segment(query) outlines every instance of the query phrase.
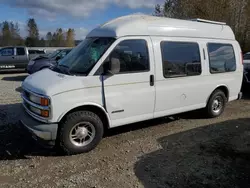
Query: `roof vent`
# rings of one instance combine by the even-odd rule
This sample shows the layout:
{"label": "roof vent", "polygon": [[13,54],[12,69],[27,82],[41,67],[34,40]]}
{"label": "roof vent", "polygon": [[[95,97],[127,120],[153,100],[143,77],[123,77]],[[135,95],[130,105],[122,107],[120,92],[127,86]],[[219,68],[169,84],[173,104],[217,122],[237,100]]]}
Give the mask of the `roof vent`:
{"label": "roof vent", "polygon": [[191,21],[201,22],[206,23],[215,24],[222,25],[226,25],[226,23],[224,22],[220,22],[208,20],[196,18],[197,19],[191,19]]}

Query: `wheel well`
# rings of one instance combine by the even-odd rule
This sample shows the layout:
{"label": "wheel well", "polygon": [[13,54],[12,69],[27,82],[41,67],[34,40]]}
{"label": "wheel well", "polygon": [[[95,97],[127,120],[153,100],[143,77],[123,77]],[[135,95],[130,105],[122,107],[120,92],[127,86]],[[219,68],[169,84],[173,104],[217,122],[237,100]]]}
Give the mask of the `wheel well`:
{"label": "wheel well", "polygon": [[225,86],[220,86],[218,87],[212,92],[207,101],[207,103],[213,93],[217,90],[221,90],[223,93],[224,91],[224,93],[228,101],[229,99],[229,91],[227,87]]}
{"label": "wheel well", "polygon": [[223,91],[228,101],[229,97],[229,91],[227,87],[225,86],[221,86],[217,88],[216,89],[216,90],[220,90]]}
{"label": "wheel well", "polygon": [[103,123],[104,127],[105,130],[109,128],[109,123],[108,118],[104,111],[100,108],[96,106],[90,105],[87,105],[83,106],[77,107],[73,109],[66,113],[62,119],[60,120],[63,121],[66,117],[67,115],[73,112],[86,110],[89,111],[90,111],[98,115]]}

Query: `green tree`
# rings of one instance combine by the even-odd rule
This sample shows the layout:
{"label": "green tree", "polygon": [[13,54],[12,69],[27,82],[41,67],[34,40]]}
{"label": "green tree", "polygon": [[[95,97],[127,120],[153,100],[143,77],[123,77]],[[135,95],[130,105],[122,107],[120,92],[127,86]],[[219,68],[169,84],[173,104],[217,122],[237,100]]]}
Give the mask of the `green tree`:
{"label": "green tree", "polygon": [[11,22],[10,21],[9,26],[11,34],[11,45],[23,45],[24,43],[24,42],[21,36],[20,37],[20,33],[19,24],[17,23],[13,24],[15,23]]}
{"label": "green tree", "polygon": [[40,42],[39,46],[44,47],[46,46],[46,42],[43,37],[42,37],[40,41]]}
{"label": "green tree", "polygon": [[[164,4],[162,5],[163,9],[162,11],[164,16],[169,17],[184,19],[199,18],[217,21],[226,22],[233,30],[235,34],[236,38],[239,42],[244,52],[245,51],[250,51],[250,25],[249,21],[250,17],[250,0],[211,0],[207,1],[201,0],[165,0]],[[156,5],[155,10],[153,15],[158,16],[162,16],[159,14],[159,10],[160,5]]]}
{"label": "green tree", "polygon": [[62,28],[58,28],[60,29],[57,29],[56,34],[56,45],[57,47],[61,47],[65,46],[65,38]]}
{"label": "green tree", "polygon": [[30,46],[37,46],[39,42],[39,32],[38,27],[34,18],[30,18],[27,23],[28,38],[27,36],[26,41],[26,45],[28,44]]}
{"label": "green tree", "polygon": [[54,32],[52,36],[51,46],[56,47],[57,45],[57,34]]}
{"label": "green tree", "polygon": [[27,47],[32,47],[37,46],[34,44],[37,44],[37,40],[34,40],[34,38],[28,37],[26,37],[25,44]]}
{"label": "green tree", "polygon": [[74,29],[69,28],[66,34],[66,46],[69,47],[74,47],[75,45],[75,34]]}
{"label": "green tree", "polygon": [[12,40],[11,33],[9,23],[6,21],[5,20],[2,24],[2,45],[5,46],[11,45],[11,38]]}
{"label": "green tree", "polygon": [[52,45],[52,33],[50,32],[48,32],[46,36],[46,41],[47,39],[46,44],[46,46],[51,47]]}
{"label": "green tree", "polygon": [[155,10],[153,14],[155,16],[162,16],[162,12],[163,14],[162,9],[160,4],[158,4],[155,6]]}
{"label": "green tree", "polygon": [[[3,40],[2,35],[2,29],[0,31],[0,46],[2,46],[2,38]],[[2,24],[1,22],[0,24],[0,28],[2,28]]]}

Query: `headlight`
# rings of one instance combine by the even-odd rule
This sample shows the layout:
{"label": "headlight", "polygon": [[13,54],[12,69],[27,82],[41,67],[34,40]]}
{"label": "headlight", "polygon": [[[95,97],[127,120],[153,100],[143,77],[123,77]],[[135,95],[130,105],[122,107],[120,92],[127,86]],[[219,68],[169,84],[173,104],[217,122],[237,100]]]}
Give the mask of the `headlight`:
{"label": "headlight", "polygon": [[31,101],[42,106],[48,106],[49,104],[49,99],[44,97],[40,97],[30,94],[29,98],[30,100]]}
{"label": "headlight", "polygon": [[30,65],[30,66],[34,64],[35,62],[36,61],[31,61],[33,60],[29,61],[28,65]]}

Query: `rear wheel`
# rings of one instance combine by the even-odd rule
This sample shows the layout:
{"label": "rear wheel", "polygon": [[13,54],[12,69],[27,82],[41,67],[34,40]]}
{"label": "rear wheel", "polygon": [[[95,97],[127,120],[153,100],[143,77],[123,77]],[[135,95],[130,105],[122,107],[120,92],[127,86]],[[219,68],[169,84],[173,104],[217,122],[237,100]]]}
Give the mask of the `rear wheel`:
{"label": "rear wheel", "polygon": [[207,105],[206,110],[208,117],[212,118],[220,116],[224,111],[227,101],[227,99],[224,92],[220,90],[215,90],[217,91],[214,91],[209,100]]}
{"label": "rear wheel", "polygon": [[95,113],[88,111],[77,111],[79,112],[74,112],[68,115],[61,125],[58,136],[60,148],[62,149],[64,153],[70,155],[88,152],[89,151],[95,148],[101,140],[103,136],[103,124],[101,120]]}

